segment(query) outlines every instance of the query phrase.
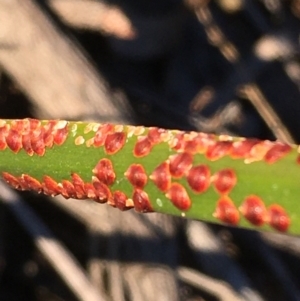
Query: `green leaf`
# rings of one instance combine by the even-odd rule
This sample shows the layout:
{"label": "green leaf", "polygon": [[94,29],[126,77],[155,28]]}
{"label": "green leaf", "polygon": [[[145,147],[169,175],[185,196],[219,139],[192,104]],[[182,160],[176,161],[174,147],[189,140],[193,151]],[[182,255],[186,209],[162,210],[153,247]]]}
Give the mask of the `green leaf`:
{"label": "green leaf", "polygon": [[154,211],[207,221],[258,229],[282,231],[294,234],[300,234],[300,220],[298,206],[300,165],[298,163],[298,150],[296,146],[291,146],[278,142],[263,141],[225,136],[216,136],[209,134],[152,128],[78,122],[54,121],[39,121],[31,119],[22,120],[0,120],[0,170],[5,180],[16,189],[25,190],[33,190],[50,195],[62,194],[66,197],[91,198],[100,203],[104,202],[123,210],[134,208],[140,212]]}

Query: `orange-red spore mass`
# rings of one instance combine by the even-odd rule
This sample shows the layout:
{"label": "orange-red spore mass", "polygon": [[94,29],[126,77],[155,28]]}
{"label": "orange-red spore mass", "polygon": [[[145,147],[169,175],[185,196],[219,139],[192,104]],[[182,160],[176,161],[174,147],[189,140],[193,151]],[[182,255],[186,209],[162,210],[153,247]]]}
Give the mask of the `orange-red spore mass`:
{"label": "orange-red spore mass", "polygon": [[17,177],[14,176],[7,172],[2,172],[2,176],[5,181],[14,188],[17,189],[21,189],[21,186]]}
{"label": "orange-red spore mass", "polygon": [[133,193],[132,199],[133,201],[135,210],[138,212],[144,213],[149,212],[153,212],[153,209],[148,195],[144,190],[136,188]]}
{"label": "orange-red spore mass", "polygon": [[259,226],[263,225],[267,220],[268,219],[268,215],[267,210],[264,203],[263,203],[262,199],[255,195],[251,195],[247,197],[246,197],[241,206],[239,209],[242,214],[250,223],[254,225]]}
{"label": "orange-red spore mass", "polygon": [[0,127],[0,150],[2,150],[6,149],[7,145],[6,141],[6,137],[8,133],[9,129],[8,131],[8,126],[9,125],[5,124],[4,125]]}
{"label": "orange-red spore mass", "polygon": [[133,155],[136,157],[143,157],[148,155],[152,149],[153,145],[152,144],[147,136],[143,136],[145,137],[138,137],[138,139],[134,147],[133,151]]}
{"label": "orange-red spore mass", "polygon": [[78,174],[74,173],[71,174],[72,179],[72,183],[75,189],[76,195],[78,199],[83,199],[87,197],[84,187],[84,182]]}
{"label": "orange-red spore mass", "polygon": [[172,183],[166,194],[166,197],[171,200],[171,201],[175,207],[179,209],[179,210],[186,211],[191,208],[192,203],[188,194],[185,188],[179,183]]}
{"label": "orange-red spore mass", "polygon": [[292,149],[293,148],[289,145],[277,142],[277,143],[273,145],[270,150],[266,153],[264,158],[267,163],[271,164],[276,162],[283,157],[289,153]]}
{"label": "orange-red spore mass", "polygon": [[171,175],[169,169],[169,163],[165,161],[155,168],[155,169],[150,176],[150,179],[153,181],[157,188],[163,192],[165,192],[170,188],[171,184]]}
{"label": "orange-red spore mass", "polygon": [[126,206],[126,202],[128,198],[124,192],[120,191],[115,191],[113,194],[113,200],[115,207],[122,211],[124,211],[132,208],[133,207],[128,207]]}
{"label": "orange-red spore mass", "polygon": [[58,145],[59,146],[63,144],[67,138],[68,134],[68,128],[66,125],[64,128],[60,129],[54,130],[53,136],[53,140],[54,144]]}
{"label": "orange-red spore mass", "polygon": [[256,139],[244,139],[246,140],[242,140],[233,142],[232,147],[230,150],[230,156],[234,159],[247,158],[249,155],[252,147],[260,142],[260,140]]}
{"label": "orange-red spore mass", "polygon": [[155,145],[156,144],[160,143],[162,140],[162,135],[167,132],[165,131],[167,130],[155,127],[151,127],[148,132],[147,137],[151,144]]}
{"label": "orange-red spore mass", "polygon": [[96,201],[98,199],[96,193],[95,189],[92,183],[85,182],[84,185],[84,190],[87,197],[87,198],[92,199]]}
{"label": "orange-red spore mass", "polygon": [[61,193],[61,188],[58,187],[58,183],[53,179],[49,176],[45,175],[43,178],[42,186],[43,190],[43,192],[47,195],[51,196],[55,196]]}
{"label": "orange-red spore mass", "polygon": [[98,179],[103,183],[107,185],[112,185],[114,182],[116,178],[116,174],[115,174],[111,160],[110,160],[106,158],[102,158],[97,164],[93,170],[93,172]]}
{"label": "orange-red spore mass", "polygon": [[94,146],[97,147],[103,146],[105,142],[106,138],[108,134],[114,131],[114,127],[113,124],[104,124],[100,126],[96,133],[94,137]]}
{"label": "orange-red spore mass", "polygon": [[236,184],[237,182],[237,177],[235,171],[232,169],[222,169],[214,174],[211,179],[215,189],[218,193],[222,195],[229,194]]}
{"label": "orange-red spore mass", "polygon": [[22,138],[21,134],[17,130],[11,129],[10,129],[6,138],[6,142],[8,147],[15,153],[18,153],[22,147]]}
{"label": "orange-red spore mass", "polygon": [[214,213],[213,216],[223,222],[234,226],[238,224],[240,219],[239,211],[238,210],[235,206],[232,200],[227,196],[222,196],[217,202],[216,208]]}
{"label": "orange-red spore mass", "polygon": [[177,151],[181,151],[184,150],[186,142],[184,137],[185,133],[184,132],[180,132],[178,133],[177,133],[171,142],[171,148]]}
{"label": "orange-red spore mass", "polygon": [[127,178],[132,185],[137,188],[143,189],[144,187],[147,183],[147,175],[144,168],[141,164],[131,164],[125,173],[126,178]]}
{"label": "orange-red spore mass", "polygon": [[62,184],[61,194],[66,198],[77,198],[76,192],[74,186],[70,181],[66,180],[62,180],[61,184]]}
{"label": "orange-red spore mass", "polygon": [[[31,148],[33,151],[35,153],[40,156],[43,156],[45,152],[45,144],[43,139],[44,135],[44,129],[34,130],[30,137],[30,142]],[[29,155],[31,153],[30,151]]]}
{"label": "orange-red spore mass", "polygon": [[187,177],[187,182],[194,192],[198,193],[202,193],[206,191],[209,188],[210,184],[210,179],[211,173],[209,167],[206,165],[199,165],[192,167],[189,171]]}
{"label": "orange-red spore mass", "polygon": [[172,177],[176,178],[180,178],[186,174],[192,166],[193,158],[193,156],[189,153],[181,153],[179,154],[171,155],[169,158],[170,165],[169,166],[170,172]]}
{"label": "orange-red spore mass", "polygon": [[268,216],[269,220],[268,221],[271,227],[281,232],[286,232],[288,229],[290,225],[290,219],[287,213],[284,209],[284,208],[279,205],[275,204],[272,204],[268,209]]}
{"label": "orange-red spore mass", "polygon": [[226,155],[229,154],[232,147],[232,142],[230,141],[217,141],[214,143],[209,145],[206,152],[206,156],[209,160],[214,161],[220,159]]}
{"label": "orange-red spore mass", "polygon": [[100,203],[106,203],[111,197],[111,192],[107,185],[97,180],[93,180],[93,185],[95,189],[96,197],[97,195],[97,199],[96,201]]}
{"label": "orange-red spore mass", "polygon": [[42,192],[42,184],[36,179],[27,174],[23,174],[22,177],[26,183],[30,191],[31,190],[32,190],[38,193]]}
{"label": "orange-red spore mass", "polygon": [[115,154],[122,149],[126,142],[126,134],[123,132],[116,132],[114,133],[108,134],[105,140],[104,147],[107,154],[111,155]]}

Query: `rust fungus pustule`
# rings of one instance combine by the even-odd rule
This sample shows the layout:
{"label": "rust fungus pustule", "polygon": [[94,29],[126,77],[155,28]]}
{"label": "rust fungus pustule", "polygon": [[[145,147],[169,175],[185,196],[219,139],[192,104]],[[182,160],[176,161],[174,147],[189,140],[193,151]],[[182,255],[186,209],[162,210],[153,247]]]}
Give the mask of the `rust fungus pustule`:
{"label": "rust fungus pustule", "polygon": [[180,131],[175,134],[175,135],[169,142],[169,146],[173,149],[179,152],[184,150],[186,141],[185,140],[185,136],[184,138],[185,133]]}
{"label": "rust fungus pustule", "polygon": [[232,147],[232,141],[216,141],[216,142],[208,146],[206,153],[206,156],[209,160],[214,161],[220,159],[226,155],[229,154]]}
{"label": "rust fungus pustule", "polygon": [[151,174],[149,178],[153,181],[157,188],[163,192],[165,192],[170,188],[171,184],[171,176],[169,168],[169,162],[167,161],[165,161],[155,168],[153,172]]}
{"label": "rust fungus pustule", "polygon": [[2,175],[3,178],[5,182],[14,188],[20,190],[21,188],[21,186],[19,182],[18,178],[7,172],[3,172]]}
{"label": "rust fungus pustule", "polygon": [[105,203],[110,199],[112,195],[110,190],[108,186],[98,180],[97,178],[93,177],[92,181],[93,183],[94,189],[95,187],[95,192],[97,197],[96,201],[100,203]]}
{"label": "rust fungus pustule", "polygon": [[142,136],[137,138],[137,141],[134,147],[133,151],[133,155],[136,157],[143,157],[148,155],[152,149],[152,144],[147,136]]}
{"label": "rust fungus pustule", "polygon": [[62,182],[58,184],[58,186],[60,189],[61,193],[64,197],[68,199],[69,198],[77,198],[77,197],[74,186],[70,181],[66,180],[62,180]]}
{"label": "rust fungus pustule", "polygon": [[104,146],[106,154],[112,155],[116,153],[122,149],[126,142],[126,134],[123,132],[116,132],[114,133],[108,134],[105,140]]}
{"label": "rust fungus pustule", "polygon": [[61,189],[58,187],[58,183],[52,178],[49,176],[45,175],[43,178],[42,186],[44,194],[51,196],[55,196],[61,193]]}
{"label": "rust fungus pustule", "polygon": [[9,125],[5,123],[3,123],[2,125],[1,123],[0,130],[0,150],[2,150],[6,149],[7,146],[6,139],[7,136],[9,131]]}
{"label": "rust fungus pustule", "polygon": [[232,189],[233,189],[237,182],[236,172],[232,169],[222,169],[214,174],[211,179],[211,181],[213,184],[215,189],[219,194],[224,195],[229,194]]}
{"label": "rust fungus pustule", "polygon": [[133,208],[133,204],[132,200],[130,204],[129,204],[127,195],[123,192],[118,190],[113,193],[113,198],[114,206],[120,210],[123,211],[128,210],[132,208]]}
{"label": "rust fungus pustule", "polygon": [[170,165],[169,166],[170,172],[172,177],[176,178],[180,178],[188,173],[188,172],[192,166],[193,160],[193,156],[189,153],[181,153],[179,154],[171,155],[169,158]]}
{"label": "rust fungus pustule", "polygon": [[268,214],[264,203],[261,198],[255,195],[251,195],[247,197],[246,197],[239,209],[242,214],[250,223],[254,225],[259,226],[263,225],[267,220],[268,218]]}
{"label": "rust fungus pustule", "polygon": [[164,129],[155,127],[150,127],[147,136],[152,145],[158,144],[158,143],[162,142],[164,138],[162,137],[168,132]]}
{"label": "rust fungus pustule", "polygon": [[238,209],[235,206],[232,200],[227,196],[222,196],[217,202],[215,211],[213,214],[214,217],[227,224],[235,226],[239,223],[240,217]]}
{"label": "rust fungus pustule", "polygon": [[210,145],[216,144],[215,143],[215,136],[211,134],[201,133],[195,133],[193,132],[188,135],[184,135],[185,140],[183,150],[184,148],[184,151],[192,154],[201,153],[205,153]]}
{"label": "rust fungus pustule", "polygon": [[271,164],[276,162],[283,157],[289,153],[292,149],[293,148],[289,145],[278,142],[274,144],[269,151],[265,154],[264,159],[267,163]]}
{"label": "rust fungus pustule", "polygon": [[[44,135],[44,129],[42,128],[40,128],[33,131],[30,136],[30,140],[31,148],[33,152],[40,156],[43,156],[45,152],[45,144],[43,139]],[[29,153],[28,153],[29,155],[31,154]]]}
{"label": "rust fungus pustule", "polygon": [[166,196],[169,200],[170,199],[174,206],[180,210],[185,211],[189,210],[192,204],[192,203],[188,194],[185,188],[179,183],[172,183],[169,189],[166,194]]}
{"label": "rust fungus pustule", "polygon": [[14,153],[18,153],[22,147],[22,137],[21,132],[18,131],[13,129],[10,129],[6,138],[6,141],[7,145]]}
{"label": "rust fungus pustule", "polygon": [[206,165],[199,165],[192,167],[189,171],[187,177],[187,182],[194,192],[198,193],[202,193],[206,191],[209,187],[210,185],[210,181],[211,173],[209,167]]}
{"label": "rust fungus pustule", "polygon": [[233,142],[232,147],[230,150],[230,156],[234,159],[239,159],[246,158],[250,156],[250,152],[253,146],[259,143],[261,141],[257,139],[243,139]]}
{"label": "rust fungus pustule", "polygon": [[36,191],[34,192],[41,193],[42,191],[42,184],[36,179],[27,174],[22,174],[21,178],[24,180],[29,190]]}
{"label": "rust fungus pustule", "polygon": [[103,146],[105,141],[108,134],[114,131],[114,125],[112,124],[102,124],[97,130],[94,137],[94,146],[97,147]]}
{"label": "rust fungus pustule", "polygon": [[97,197],[95,189],[92,183],[86,182],[84,184],[84,190],[86,195],[88,199],[91,199],[97,201],[98,199],[98,197]]}
{"label": "rust fungus pustule", "polygon": [[147,175],[144,168],[141,164],[131,164],[127,170],[124,174],[129,181],[134,187],[138,188],[143,189],[144,187],[147,183]]}
{"label": "rust fungus pustule", "polygon": [[144,190],[136,188],[133,193],[133,194],[132,198],[135,210],[138,212],[144,213],[149,212],[153,212],[153,209],[148,195]]}
{"label": "rust fungus pustule", "polygon": [[268,209],[268,222],[270,226],[277,230],[281,232],[286,232],[288,229],[290,225],[290,219],[287,213],[284,209],[284,208],[279,205],[275,204],[272,204]]}
{"label": "rust fungus pustule", "polygon": [[100,160],[92,171],[99,180],[100,181],[105,184],[108,185],[112,185],[114,182],[116,177],[111,160],[107,159],[108,158],[104,158]]}
{"label": "rust fungus pustule", "polygon": [[74,187],[77,199],[83,199],[87,198],[87,197],[84,186],[84,182],[80,176],[76,173],[72,173],[71,175],[72,179],[72,183]]}
{"label": "rust fungus pustule", "polygon": [[53,129],[52,133],[53,133],[53,143],[59,146],[63,144],[66,140],[67,139],[69,130],[68,129],[68,122],[64,120],[60,120],[54,125]]}

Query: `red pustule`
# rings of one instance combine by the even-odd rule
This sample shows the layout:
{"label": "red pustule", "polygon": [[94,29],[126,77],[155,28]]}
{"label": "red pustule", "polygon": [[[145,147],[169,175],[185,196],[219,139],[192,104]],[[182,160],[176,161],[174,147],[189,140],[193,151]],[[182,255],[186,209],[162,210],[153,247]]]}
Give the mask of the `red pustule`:
{"label": "red pustule", "polygon": [[103,183],[107,185],[112,185],[114,182],[116,177],[111,160],[104,158],[97,163],[97,164],[93,170],[92,170],[96,177]]}
{"label": "red pustule", "polygon": [[211,175],[209,167],[205,165],[199,165],[192,167],[189,171],[187,177],[187,182],[194,192],[198,193],[202,193],[206,191],[209,187],[210,183],[210,177]]}
{"label": "red pustule", "polygon": [[270,141],[266,140],[262,141],[261,141],[253,146],[252,147],[250,151],[249,155],[246,159],[245,157],[245,163],[250,163],[258,161],[263,160],[268,151],[273,147],[274,143]]}
{"label": "red pustule", "polygon": [[67,138],[68,134],[68,122],[63,120],[58,120],[53,129],[53,143],[59,146],[63,144]]}
{"label": "red pustule", "polygon": [[27,174],[22,174],[22,176],[21,176],[25,182],[29,190],[32,190],[38,193],[41,193],[42,191],[42,184],[36,179],[32,177]]}
{"label": "red pustule", "polygon": [[53,145],[54,141],[53,132],[52,134],[55,125],[57,121],[53,120],[51,120],[46,124],[44,126],[43,139],[45,146],[51,148]]}
{"label": "red pustule", "polygon": [[220,159],[229,153],[232,147],[232,142],[230,141],[216,141],[216,142],[208,146],[206,153],[206,156],[209,160],[214,161]]}
{"label": "red pustule", "polygon": [[[34,119],[31,118],[27,119],[28,120],[30,125],[29,126],[31,130],[34,130],[40,127],[41,127],[41,123],[38,119]],[[52,121],[56,123],[58,121]]]}
{"label": "red pustule", "polygon": [[239,211],[238,210],[235,206],[232,200],[227,196],[222,196],[217,202],[216,208],[214,214],[213,212],[213,216],[223,222],[234,226],[238,224],[240,219]]}
{"label": "red pustule", "polygon": [[92,181],[95,189],[96,197],[97,195],[97,199],[96,201],[100,203],[106,203],[111,197],[111,192],[108,186],[105,184],[97,180],[97,178],[93,177]]}
{"label": "red pustule", "polygon": [[138,137],[135,145],[133,151],[134,156],[137,157],[143,157],[148,155],[152,149],[152,145],[153,146],[151,142],[147,136],[142,136],[144,137]]}
{"label": "red pustule", "polygon": [[31,148],[33,152],[40,156],[43,156],[45,152],[44,133],[44,129],[42,128],[37,129],[33,130],[30,136],[30,143],[29,154],[30,156],[31,152],[30,148]]}
{"label": "red pustule", "polygon": [[84,182],[78,174],[74,173],[71,174],[72,179],[72,183],[75,189],[76,195],[78,199],[83,199],[87,198],[87,197],[84,186]]}
{"label": "red pustule", "polygon": [[30,133],[23,135],[22,138],[22,145],[25,152],[30,156],[31,156],[35,153],[34,152],[31,146],[31,140]]}
{"label": "red pustule", "polygon": [[147,135],[148,139],[152,145],[158,144],[159,143],[163,140],[162,137],[166,132],[166,130],[161,128],[154,127],[150,127]]}
{"label": "red pustule", "polygon": [[14,188],[20,190],[21,188],[21,186],[17,177],[14,176],[7,172],[2,172],[2,176],[6,183],[10,185]]}
{"label": "red pustule", "polygon": [[148,194],[143,190],[136,188],[133,193],[132,199],[134,204],[134,207],[137,212],[145,213],[148,212],[153,212],[153,210]]}
{"label": "red pustule", "polygon": [[120,191],[115,191],[113,194],[112,199],[113,197],[114,206],[120,210],[123,211],[131,209],[134,206],[128,206],[128,198],[124,192]]}
{"label": "red pustule", "polygon": [[181,184],[177,183],[172,183],[166,194],[166,197],[171,200],[171,201],[175,207],[179,209],[179,210],[186,211],[191,207],[192,203],[188,194],[186,190]]}
{"label": "red pustule", "polygon": [[178,151],[183,151],[185,147],[186,142],[184,137],[185,133],[183,132],[178,132],[175,136],[170,142],[170,147],[175,150]]}
{"label": "red pustule", "polygon": [[192,166],[193,158],[193,156],[189,153],[181,153],[179,154],[171,155],[169,158],[170,165],[169,166],[170,172],[172,177],[176,178],[180,178],[186,174]]}
{"label": "red pustule", "polygon": [[141,164],[131,164],[125,173],[126,174],[124,174],[129,181],[134,187],[138,188],[143,189],[144,187],[147,183],[147,175],[144,168]]}
{"label": "red pustule", "polygon": [[256,139],[244,139],[246,140],[241,140],[233,142],[232,147],[230,151],[230,156],[234,159],[246,158],[249,157],[250,153],[252,147],[260,142],[260,140]]}
{"label": "red pustule", "polygon": [[248,221],[254,225],[259,226],[263,225],[267,220],[268,218],[268,214],[265,205],[261,199],[257,196],[255,195],[251,195],[247,197],[246,198],[242,204],[239,209],[242,214]]}
{"label": "red pustule", "polygon": [[116,132],[114,133],[108,134],[105,140],[104,146],[106,154],[112,155],[116,153],[122,149],[126,142],[126,134],[123,132]]}
{"label": "red pustule", "polygon": [[97,197],[95,189],[92,183],[85,182],[84,185],[84,190],[87,198],[90,199],[97,201],[98,199],[98,197]]}
{"label": "red pustule", "polygon": [[6,149],[7,146],[6,139],[7,136],[9,131],[9,127],[8,124],[3,124],[0,128],[0,150],[2,150]]}
{"label": "red pustule", "polygon": [[44,194],[51,196],[55,196],[61,193],[61,189],[62,188],[58,187],[58,183],[53,179],[49,176],[45,175],[43,178],[42,186]]}
{"label": "red pustule", "polygon": [[211,180],[213,184],[215,189],[218,193],[222,195],[229,194],[232,189],[233,189],[237,182],[237,178],[234,170],[232,169],[224,169],[217,172],[212,176]]}
{"label": "red pustule", "polygon": [[155,169],[152,173],[149,178],[152,180],[157,187],[157,188],[163,192],[165,192],[170,188],[171,184],[171,176],[169,168],[169,162],[165,161],[155,168]]}
{"label": "red pustule", "polygon": [[292,149],[293,148],[289,145],[278,142],[272,146],[270,150],[266,153],[264,158],[266,162],[270,164],[274,163],[289,153]]}
{"label": "red pustule", "polygon": [[14,153],[18,153],[22,147],[22,136],[20,132],[16,130],[12,129],[10,129],[6,138],[6,141],[7,145]]}
{"label": "red pustule", "polygon": [[61,185],[59,183],[58,186],[60,187],[61,193],[65,198],[77,198],[76,192],[74,186],[70,181],[66,180],[62,180]]}
{"label": "red pustule", "polygon": [[284,208],[279,205],[275,204],[272,204],[268,209],[268,221],[271,227],[281,232],[286,232],[288,229],[290,225],[290,219]]}
{"label": "red pustule", "polygon": [[192,132],[184,135],[185,140],[183,149],[185,150],[183,151],[189,153],[193,154],[200,153],[205,153],[210,145],[216,144],[215,143],[215,136],[210,134],[202,133],[196,133]]}
{"label": "red pustule", "polygon": [[108,134],[114,131],[114,125],[112,124],[104,124],[100,126],[96,133],[94,137],[94,146],[97,147],[103,146],[105,142],[106,138]]}

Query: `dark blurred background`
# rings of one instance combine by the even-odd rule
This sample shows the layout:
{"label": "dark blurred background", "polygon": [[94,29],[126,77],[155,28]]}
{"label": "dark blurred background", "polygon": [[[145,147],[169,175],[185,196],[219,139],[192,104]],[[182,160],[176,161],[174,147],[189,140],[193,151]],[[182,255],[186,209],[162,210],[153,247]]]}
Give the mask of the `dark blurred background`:
{"label": "dark blurred background", "polygon": [[[16,0],[6,1],[0,0],[0,118],[33,117],[138,124],[243,136],[282,141],[290,143],[300,143],[300,2],[296,0],[285,1],[273,0],[185,0],[136,1],[130,0],[93,1],[89,0]],[[0,215],[0,300],[58,300],[121,300],[182,300],[186,301],[285,300],[300,300],[300,238],[284,235],[258,232],[213,225],[156,214],[139,215],[134,212],[121,213],[113,209],[88,202],[42,197],[28,193],[9,194],[1,192]]]}

